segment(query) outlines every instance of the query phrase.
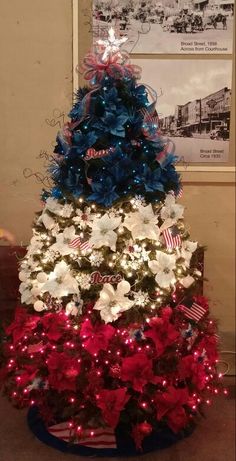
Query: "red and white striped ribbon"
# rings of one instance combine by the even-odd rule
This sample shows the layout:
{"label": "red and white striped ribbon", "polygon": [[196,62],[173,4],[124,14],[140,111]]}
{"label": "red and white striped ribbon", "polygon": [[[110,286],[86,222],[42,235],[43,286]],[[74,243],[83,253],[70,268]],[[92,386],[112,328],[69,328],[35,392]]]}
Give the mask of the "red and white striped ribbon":
{"label": "red and white striped ribbon", "polygon": [[88,447],[99,448],[117,448],[115,434],[113,429],[109,427],[96,429],[87,429],[83,430],[83,436],[77,438],[73,441],[74,436],[73,431],[70,426],[68,422],[63,422],[49,427],[48,430],[49,433],[58,438],[67,442],[70,441],[75,444],[83,445]]}

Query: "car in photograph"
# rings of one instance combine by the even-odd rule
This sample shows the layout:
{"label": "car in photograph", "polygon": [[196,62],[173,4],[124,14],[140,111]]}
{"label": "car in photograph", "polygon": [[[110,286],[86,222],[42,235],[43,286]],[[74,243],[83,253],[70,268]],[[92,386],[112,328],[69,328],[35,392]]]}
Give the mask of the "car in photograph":
{"label": "car in photograph", "polygon": [[222,126],[219,126],[214,129],[210,131],[209,135],[210,139],[215,140],[228,140],[229,138],[229,129],[228,131],[227,127]]}

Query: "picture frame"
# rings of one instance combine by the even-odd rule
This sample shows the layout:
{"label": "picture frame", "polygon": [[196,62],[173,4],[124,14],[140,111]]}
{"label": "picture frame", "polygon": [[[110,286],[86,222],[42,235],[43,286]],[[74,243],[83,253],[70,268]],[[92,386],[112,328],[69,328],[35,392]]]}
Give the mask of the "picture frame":
{"label": "picture frame", "polygon": [[[227,162],[215,164],[211,163],[177,166],[177,169],[180,173],[184,183],[233,183],[235,182],[235,134],[233,127],[235,126],[235,111],[234,104],[232,104],[231,115],[230,138],[229,158]],[[84,84],[83,77],[79,70],[79,63],[80,63],[83,57],[92,47],[92,29],[91,25],[92,5],[92,1],[82,0],[72,0],[73,16],[73,87],[74,93],[79,86]],[[177,54],[172,56],[160,55],[132,55],[134,62],[136,58],[142,59],[143,58],[158,61],[162,59],[175,59],[179,57]],[[185,56],[180,59],[216,59],[216,56]],[[232,100],[235,101],[235,93],[234,89],[235,75],[233,70],[232,87]],[[222,59],[232,59],[233,65],[236,57],[227,55]]]}

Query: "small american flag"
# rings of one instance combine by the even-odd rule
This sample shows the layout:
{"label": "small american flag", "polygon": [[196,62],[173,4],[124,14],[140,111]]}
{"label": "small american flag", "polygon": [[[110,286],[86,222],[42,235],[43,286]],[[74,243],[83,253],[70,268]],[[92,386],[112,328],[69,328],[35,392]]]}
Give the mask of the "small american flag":
{"label": "small american flag", "polygon": [[171,249],[173,248],[180,247],[181,245],[181,238],[179,234],[177,229],[174,227],[170,227],[172,228],[165,229],[163,232],[163,236],[166,246],[166,247]]}
{"label": "small american flag", "polygon": [[90,245],[89,241],[82,241],[80,237],[76,237],[69,243],[69,247],[74,249],[79,248],[80,248],[81,251],[90,249],[91,247],[91,243]]}
{"label": "small american flag", "polygon": [[[83,430],[83,436],[75,439],[73,443],[76,444],[96,448],[117,448],[115,434],[113,429],[109,427],[104,428],[96,429],[87,429]],[[48,428],[48,432],[54,436],[67,442],[71,441],[73,437],[73,429],[70,427],[68,422],[64,422],[52,426]]]}
{"label": "small american flag", "polygon": [[181,185],[180,188],[176,196],[176,198],[181,198],[183,195],[183,188]]}
{"label": "small american flag", "polygon": [[183,195],[183,188],[181,185],[180,188],[178,192],[176,193],[172,190],[168,192],[170,194],[177,198],[181,198]]}
{"label": "small american flag", "polygon": [[194,301],[190,307],[188,307],[184,305],[179,305],[178,308],[184,313],[185,317],[196,321],[197,322],[199,322],[203,317],[206,314],[207,310],[195,302]]}

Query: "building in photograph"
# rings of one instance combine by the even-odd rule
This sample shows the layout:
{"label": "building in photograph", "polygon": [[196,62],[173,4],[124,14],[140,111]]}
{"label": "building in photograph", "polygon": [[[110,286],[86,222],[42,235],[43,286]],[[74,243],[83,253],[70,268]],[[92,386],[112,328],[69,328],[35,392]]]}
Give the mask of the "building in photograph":
{"label": "building in photograph", "polygon": [[224,128],[229,134],[230,122],[230,117],[231,95],[231,90],[226,87],[202,99],[201,100],[201,132],[206,133],[220,127]]}
{"label": "building in photograph", "polygon": [[169,135],[177,135],[189,137],[196,136],[209,137],[214,130],[224,132],[224,138],[228,140],[229,134],[230,122],[231,90],[225,87],[220,90],[209,95],[203,98],[199,98],[188,102],[182,105],[176,105],[174,116],[170,115],[163,118],[162,117],[160,125],[163,132]]}

